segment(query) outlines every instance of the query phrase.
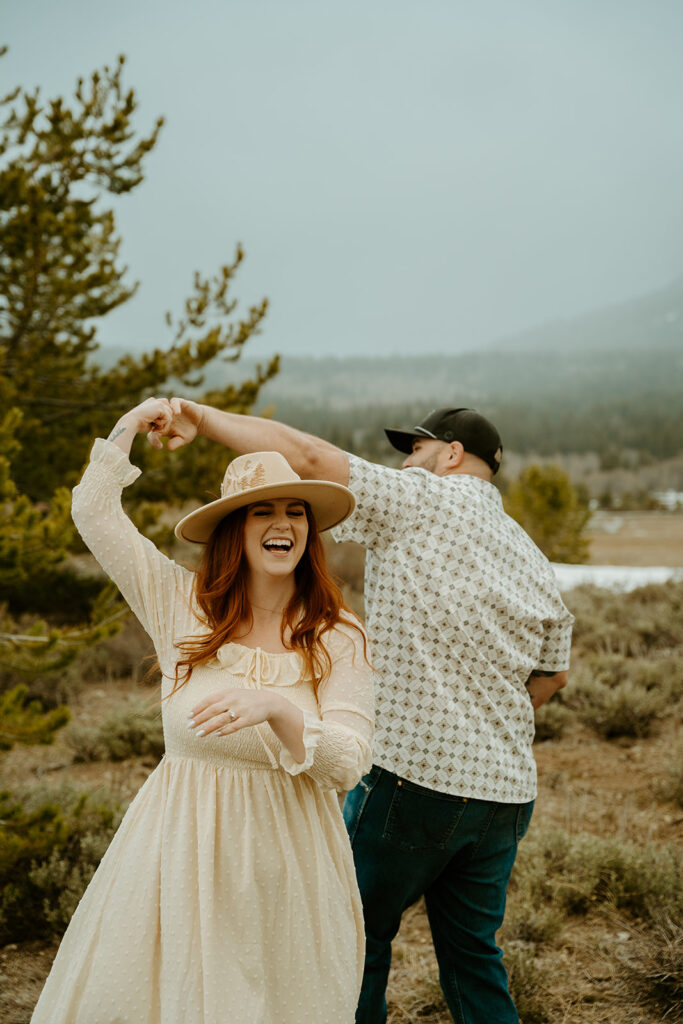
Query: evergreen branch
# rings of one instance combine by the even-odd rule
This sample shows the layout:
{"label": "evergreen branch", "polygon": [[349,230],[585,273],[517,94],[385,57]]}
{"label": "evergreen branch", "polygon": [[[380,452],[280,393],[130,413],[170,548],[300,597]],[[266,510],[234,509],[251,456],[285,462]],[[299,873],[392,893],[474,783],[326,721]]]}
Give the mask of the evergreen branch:
{"label": "evergreen branch", "polygon": [[0,644],[10,647],[17,647],[47,644],[62,644],[66,646],[80,645],[90,639],[94,639],[101,630],[118,621],[129,614],[129,609],[125,607],[120,609],[112,615],[84,629],[76,630],[60,635],[42,636],[35,636],[28,634],[16,634],[0,631]]}

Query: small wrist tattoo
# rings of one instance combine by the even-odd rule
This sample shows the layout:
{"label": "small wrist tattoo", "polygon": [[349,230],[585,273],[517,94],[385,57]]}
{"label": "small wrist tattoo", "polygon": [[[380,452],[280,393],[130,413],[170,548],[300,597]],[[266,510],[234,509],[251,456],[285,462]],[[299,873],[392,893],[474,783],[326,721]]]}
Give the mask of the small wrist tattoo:
{"label": "small wrist tattoo", "polygon": [[109,441],[113,441],[120,435],[125,432],[126,427],[119,427],[118,429],[114,429],[110,435],[108,439]]}

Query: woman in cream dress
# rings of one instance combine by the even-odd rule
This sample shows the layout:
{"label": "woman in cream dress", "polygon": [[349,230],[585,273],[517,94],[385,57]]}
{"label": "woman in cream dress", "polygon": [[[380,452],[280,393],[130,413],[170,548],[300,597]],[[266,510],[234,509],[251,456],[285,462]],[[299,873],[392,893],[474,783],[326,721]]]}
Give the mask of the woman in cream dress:
{"label": "woman in cream dress", "polygon": [[[137,794],[68,927],[31,1021],[41,1024],[352,1024],[363,968],[363,920],[350,849],[336,793],[353,787],[370,766],[373,723],[372,677],[360,624],[345,608],[321,561],[319,532],[352,512],[353,496],[340,485],[299,479],[276,452],[236,458],[225,473],[221,498],[182,520],[176,533],[206,545],[204,567],[196,575],[167,558],[141,536],[121,508],[121,491],[140,475],[127,459],[135,434],[153,429],[163,434],[170,408],[163,400],[149,399],[121,418],[108,441],[97,439],[82,481],[74,490],[73,517],[84,539],[153,639],[161,669],[165,756]],[[239,563],[230,588],[232,617],[222,609],[224,568],[235,557]]]}

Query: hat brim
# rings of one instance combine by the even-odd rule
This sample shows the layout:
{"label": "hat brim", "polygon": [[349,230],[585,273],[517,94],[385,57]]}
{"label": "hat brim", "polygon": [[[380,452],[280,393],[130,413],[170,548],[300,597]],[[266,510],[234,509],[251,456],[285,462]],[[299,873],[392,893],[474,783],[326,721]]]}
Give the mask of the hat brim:
{"label": "hat brim", "polygon": [[409,431],[392,429],[385,429],[385,433],[389,441],[395,449],[405,454],[411,454],[413,447],[413,438],[420,437],[435,439],[435,435],[420,427],[416,427]]}
{"label": "hat brim", "polygon": [[290,498],[304,501],[310,506],[319,533],[327,530],[340,523],[352,513],[355,507],[355,498],[352,492],[343,485],[326,481],[303,481],[297,482],[286,482],[250,488],[247,492],[215,500],[185,516],[175,527],[175,535],[180,539],[192,543],[205,544],[221,520],[239,508],[262,501],[279,498]]}

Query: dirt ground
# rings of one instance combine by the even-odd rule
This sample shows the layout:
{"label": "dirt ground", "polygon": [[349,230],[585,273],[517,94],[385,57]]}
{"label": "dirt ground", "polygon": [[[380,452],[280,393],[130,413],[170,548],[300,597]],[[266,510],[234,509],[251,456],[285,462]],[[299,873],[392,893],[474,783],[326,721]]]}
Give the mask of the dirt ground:
{"label": "dirt ground", "polygon": [[[565,737],[536,745],[540,792],[532,827],[551,825],[572,833],[585,832],[637,841],[683,842],[683,811],[675,805],[656,803],[652,787],[665,773],[680,725],[672,719],[662,721],[651,739],[604,742],[579,725],[571,729]],[[613,945],[624,941],[606,919],[573,919],[566,927],[557,946],[542,952],[538,965],[544,977],[552,979],[550,1017],[551,1024],[659,1024],[662,1018],[625,1004],[614,979]],[[394,963],[389,985],[390,1024],[448,1024],[450,1019],[442,1004],[428,926],[422,907],[416,906],[407,912],[394,946]],[[153,766],[140,757],[121,763],[72,764],[70,750],[60,738],[51,747],[16,748],[4,757],[3,783],[10,788],[27,780],[59,783],[66,780],[91,788],[102,787],[126,801],[135,793]],[[27,1024],[57,948],[57,942],[31,942],[0,949],[0,1020],[5,1024]],[[119,681],[84,690],[73,707],[76,718],[91,724],[130,694],[151,694],[149,689]]]}
{"label": "dirt ground", "polygon": [[591,542],[589,563],[599,565],[652,566],[683,567],[683,512],[648,511],[642,512],[627,512],[595,511],[592,517],[587,531]]}

